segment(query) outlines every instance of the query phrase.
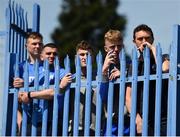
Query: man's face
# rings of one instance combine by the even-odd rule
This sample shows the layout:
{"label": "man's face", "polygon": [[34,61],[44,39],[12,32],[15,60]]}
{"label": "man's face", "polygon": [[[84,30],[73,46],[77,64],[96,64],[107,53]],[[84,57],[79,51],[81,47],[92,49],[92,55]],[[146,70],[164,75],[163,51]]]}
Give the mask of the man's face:
{"label": "man's face", "polygon": [[86,67],[87,65],[86,58],[87,60],[88,54],[88,50],[79,49],[77,52],[77,55],[79,55],[81,64],[81,67]]}
{"label": "man's face", "polygon": [[119,53],[123,47],[123,41],[117,41],[111,42],[107,40],[105,40],[105,44],[104,49],[106,52],[107,53],[111,51],[112,51],[114,52],[111,52],[115,54],[114,59],[117,60],[119,59]]}
{"label": "man's face", "polygon": [[36,39],[31,38],[30,37],[27,41],[26,45],[28,53],[32,56],[39,56],[41,52],[42,47],[43,45],[42,40],[37,38],[38,39],[34,38]]}
{"label": "man's face", "polygon": [[57,56],[57,48],[47,47],[45,47],[42,52],[41,55],[42,60],[46,60],[47,59],[49,63],[49,64],[53,64],[56,56]]}
{"label": "man's face", "polygon": [[151,44],[153,43],[153,39],[150,32],[146,31],[138,31],[140,32],[136,32],[135,35],[135,39],[133,41],[138,49],[140,47],[146,42],[147,42]]}

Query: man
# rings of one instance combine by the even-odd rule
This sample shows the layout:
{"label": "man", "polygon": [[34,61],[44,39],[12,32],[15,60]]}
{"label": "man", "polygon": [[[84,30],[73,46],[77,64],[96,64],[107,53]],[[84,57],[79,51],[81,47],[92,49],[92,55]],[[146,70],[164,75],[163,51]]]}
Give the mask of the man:
{"label": "man", "polygon": [[[43,43],[43,37],[40,33],[36,32],[32,32],[28,34],[26,41],[26,45],[25,45],[27,49],[29,57],[28,58],[29,77],[29,85],[33,85],[32,84],[34,81],[34,73],[33,64],[34,64],[36,60],[40,61],[40,54],[42,49]],[[23,87],[24,83],[23,76],[24,71],[23,66],[24,68],[25,61],[21,62],[23,63],[20,63],[19,67],[20,77],[18,78],[14,78],[13,85],[15,87],[20,88],[18,87]],[[39,68],[40,70],[42,69],[42,65],[41,63]]]}
{"label": "man", "polygon": [[[104,37],[105,43],[104,49],[107,54],[106,55],[102,70],[103,76],[106,76],[103,78],[107,78],[110,80],[118,78],[120,76],[120,72],[118,68],[119,68],[119,53],[124,46],[123,41],[122,35],[120,31],[116,30],[109,30],[105,35]],[[109,66],[113,64],[114,66],[115,67],[111,70],[108,69],[111,67]],[[108,71],[111,71],[110,74],[109,79],[108,77]]]}
{"label": "man", "polygon": [[[144,73],[144,66],[143,51],[145,47],[148,47],[150,51],[150,74],[156,74],[156,49],[154,45],[153,44],[154,40],[154,36],[152,31],[150,27],[144,24],[138,26],[134,29],[133,36],[133,41],[137,49],[137,52],[139,52],[139,56],[138,58],[139,62],[138,67],[138,76],[143,75]],[[148,125],[148,135],[153,135],[154,133],[154,128],[155,102],[155,81],[153,80],[151,80],[149,86],[149,106]],[[142,132],[142,115],[143,95],[143,82],[138,82],[137,93],[137,106],[136,125],[137,135],[140,135]],[[129,114],[131,111],[131,86],[130,83],[127,87],[126,92],[126,104]],[[162,69],[163,71],[167,71],[168,69],[168,62],[166,61],[167,62],[163,62]],[[131,67],[130,70],[130,74],[131,76],[132,71]],[[163,117],[167,114],[162,114],[162,118]]]}
{"label": "man", "polygon": [[[26,44],[25,45],[28,52],[29,57],[28,58],[29,77],[28,80],[29,78],[28,82],[29,80],[29,85],[32,85],[34,82],[34,69],[33,64],[34,64],[36,60],[40,61],[40,55],[43,44],[43,37],[40,33],[36,32],[30,32],[27,36],[26,40]],[[24,82],[23,77],[25,61],[23,61],[23,62],[19,64],[19,77],[15,77],[13,82],[13,86],[16,88],[19,88],[24,86]],[[20,130],[22,118],[21,115],[22,114],[18,111],[17,117],[17,121],[18,129]],[[42,69],[42,63],[40,63],[39,71],[40,70]],[[20,132],[19,130],[18,132]]]}
{"label": "man", "polygon": [[[49,82],[50,84],[54,84],[55,79],[54,60],[57,55],[57,49],[56,45],[52,43],[49,43],[45,45],[42,50],[41,57],[42,60],[46,60],[47,58],[49,65]],[[48,88],[50,89],[40,90],[42,91],[24,92],[21,91],[20,90],[18,100],[19,98],[19,102],[27,103],[31,102],[32,99],[41,99],[52,100],[54,95],[54,89]],[[71,74],[69,73],[65,75],[65,73],[64,69],[60,68],[59,72],[60,76],[59,75],[60,81],[59,88],[61,89],[65,89],[70,82],[71,84]],[[44,69],[42,68],[40,72],[39,70],[39,85],[43,85],[44,83]],[[58,99],[59,109],[61,112],[63,105],[63,95],[61,94],[62,95],[58,95]],[[43,100],[39,100],[39,104],[38,106],[39,110],[43,110]],[[52,112],[52,102],[49,102],[48,109],[49,113]],[[38,119],[38,123],[42,121],[42,111],[38,111],[40,112]],[[29,112],[29,114],[30,114],[32,110],[32,105]],[[52,118],[48,118],[50,123]],[[39,130],[38,135],[40,135],[41,130],[40,132]],[[48,124],[49,127],[52,124]],[[38,127],[39,129],[40,130],[41,128],[42,127]],[[60,136],[60,131],[58,131],[58,132]],[[32,117],[28,118],[31,119],[31,118]],[[49,130],[48,133],[49,135]]]}
{"label": "man", "polygon": [[[111,29],[105,34],[104,39],[105,42],[104,49],[106,53],[106,55],[102,69],[103,81],[101,84],[101,86],[100,93],[103,101],[107,106],[108,95],[109,81],[114,80],[120,77],[120,73],[119,64],[120,66],[119,54],[121,50],[124,46],[123,41],[123,37],[120,31],[118,30],[113,30]],[[115,84],[114,86],[114,90],[113,109],[113,120],[112,131],[112,135],[118,135],[118,115],[119,97],[119,84]],[[127,129],[128,127],[129,121],[125,114],[124,120],[125,125],[125,128],[123,129]],[[124,135],[128,135],[128,130],[126,130],[127,132],[124,131]],[[104,134],[106,134],[106,131],[104,131]]]}
{"label": "man", "polygon": [[[77,44],[76,49],[76,54],[79,55],[81,67],[81,80],[84,81],[86,80],[87,76],[87,62],[88,52],[93,59],[92,50],[93,52],[93,50],[89,43],[86,41],[83,40]],[[86,91],[86,87],[81,87],[80,92],[80,108],[79,115],[79,136],[84,136],[84,132],[85,114],[85,103]],[[92,89],[91,96],[91,109],[90,116],[91,114],[90,121],[91,119],[90,126],[90,136],[94,136],[95,134],[95,120],[96,102],[96,94],[95,89]],[[70,101],[71,99],[70,114],[70,123],[69,130],[70,128],[69,135],[72,135],[73,133],[73,129],[72,131],[73,126],[73,122],[76,122],[74,121],[73,120],[73,115],[72,115],[74,111],[74,103],[75,93],[73,89],[71,92]],[[91,78],[94,80],[95,78],[96,77]],[[96,76],[94,75],[92,74],[92,76]]]}

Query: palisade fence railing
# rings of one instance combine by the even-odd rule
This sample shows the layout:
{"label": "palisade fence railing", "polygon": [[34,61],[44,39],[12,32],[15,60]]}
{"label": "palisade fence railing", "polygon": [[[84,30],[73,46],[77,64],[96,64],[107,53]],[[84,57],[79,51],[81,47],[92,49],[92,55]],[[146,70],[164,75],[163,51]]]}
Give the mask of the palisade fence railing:
{"label": "palisade fence railing", "polygon": [[[59,87],[59,61],[56,57],[55,64],[55,85],[50,85],[48,80],[49,76],[48,63],[44,61],[44,67],[45,71],[44,76],[45,82],[43,86],[39,84],[38,62],[34,63],[35,73],[35,82],[33,87],[29,87],[28,82],[28,62],[26,62],[25,67],[24,87],[19,89],[9,87],[10,77],[15,66],[15,77],[18,77],[18,63],[23,60],[26,59],[27,55],[24,44],[26,32],[30,31],[39,31],[39,18],[40,8],[36,3],[34,6],[34,14],[32,30],[29,29],[27,25],[27,13],[25,13],[21,6],[12,2],[7,9],[6,13],[7,17],[7,31],[5,34],[7,38],[6,45],[7,46],[6,53],[5,75],[4,79],[6,83],[3,90],[3,105],[1,106],[3,111],[2,120],[3,118],[2,125],[1,136],[9,135],[15,136],[17,128],[16,121],[17,121],[18,97],[18,91],[24,91],[28,92],[32,91],[36,91],[49,88],[50,87],[55,89],[53,104],[52,136],[56,136],[58,131],[57,127],[59,122],[63,123],[62,136],[68,136],[69,112],[69,106],[70,102],[69,97],[72,88],[75,88],[74,116],[73,135],[78,137],[79,122],[79,117],[80,91],[81,87],[86,87],[85,120],[84,135],[89,137],[90,121],[91,89],[96,88],[96,126],[95,135],[100,136],[102,126],[101,123],[101,116],[102,100],[100,94],[100,86],[102,79],[102,70],[103,58],[100,51],[96,58],[97,68],[97,73],[96,80],[92,80],[92,71],[91,56],[88,56],[87,63],[87,80],[81,80],[81,70],[79,57],[76,58],[76,68],[75,81],[65,90],[64,96],[63,121],[58,121],[58,105],[57,97],[60,90]],[[126,82],[132,84],[132,107],[130,118],[130,135],[135,136],[136,130],[135,126],[137,91],[137,81],[144,81],[143,102],[143,130],[142,135],[147,136],[147,128],[148,110],[148,100],[149,90],[148,85],[151,80],[156,80],[156,93],[155,116],[155,135],[160,136],[161,102],[161,97],[162,79],[168,79],[168,100],[167,135],[180,135],[180,109],[177,108],[180,104],[180,84],[179,80],[180,68],[180,58],[178,53],[180,50],[180,25],[173,25],[173,41],[170,50],[170,68],[168,73],[162,73],[162,52],[160,44],[156,46],[157,54],[156,52],[157,61],[156,74],[150,76],[149,67],[150,55],[148,47],[144,50],[144,64],[145,70],[143,76],[138,76],[137,71],[138,61],[136,48],[133,49],[132,62],[132,70],[133,74],[132,77],[126,77],[126,61],[124,48],[120,54],[120,66],[121,74],[120,78],[115,81],[110,81],[109,85],[107,111],[107,135],[111,136],[112,122],[113,92],[114,85],[119,84],[119,93],[118,135],[123,136],[125,93]],[[47,107],[47,101],[44,99],[44,104],[42,122],[42,136],[47,136],[47,118],[48,114]],[[23,112],[22,129],[21,134],[26,137],[27,123],[26,105],[23,103]],[[36,129],[37,121],[34,117],[32,120],[33,125],[32,126],[31,135],[36,136],[37,128]],[[64,61],[65,71],[70,73],[70,61],[68,55]],[[36,114],[37,109],[33,109],[33,118]],[[33,102],[35,106],[37,100],[33,98]]]}
{"label": "palisade fence railing", "polygon": [[[40,12],[40,8],[38,4],[34,4],[33,7],[32,27],[31,29],[28,25],[28,19],[27,12],[18,4],[13,1],[9,1],[8,6],[5,13],[6,13],[5,17],[6,21],[6,30],[4,31],[0,31],[0,37],[4,39],[5,42],[4,49],[5,54],[3,68],[3,76],[2,80],[3,86],[1,90],[2,94],[1,99],[2,101],[1,108],[3,108],[1,112],[2,121],[0,123],[0,133],[1,135],[14,135],[15,129],[16,131],[16,125],[14,122],[13,127],[14,132],[11,133],[13,134],[9,133],[10,127],[6,127],[6,123],[12,120],[11,119],[7,114],[12,113],[12,110],[10,110],[12,104],[16,104],[17,100],[14,99],[12,103],[13,95],[16,99],[18,94],[9,94],[9,88],[10,78],[13,72],[13,64],[15,60],[20,62],[21,61],[27,58],[27,52],[25,46],[25,39],[28,32],[34,31],[38,32],[39,30]],[[17,106],[13,106],[13,110],[14,108],[15,110]],[[17,54],[18,54],[18,58],[15,58]],[[14,113],[14,114],[16,118],[16,114]],[[15,123],[15,118],[14,121]]]}

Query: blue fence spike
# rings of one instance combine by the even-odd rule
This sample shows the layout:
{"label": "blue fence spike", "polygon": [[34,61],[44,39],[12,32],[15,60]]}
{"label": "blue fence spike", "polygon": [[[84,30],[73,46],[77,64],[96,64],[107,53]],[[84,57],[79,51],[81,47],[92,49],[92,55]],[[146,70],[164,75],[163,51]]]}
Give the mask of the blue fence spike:
{"label": "blue fence spike", "polygon": [[[22,129],[21,134],[22,136],[26,136],[27,126],[27,105],[26,104],[22,104],[22,110],[23,108],[22,116],[23,114],[22,118],[23,117],[22,125]],[[24,81],[24,90],[25,92],[29,92],[29,74],[28,61],[25,62],[24,71],[24,77],[23,75]]]}
{"label": "blue fence spike", "polygon": [[131,95],[132,99],[131,106],[134,106],[130,109],[133,109],[131,110],[130,125],[130,136],[135,136],[136,130],[135,131],[136,127],[136,122],[135,124],[136,116],[136,110],[137,94],[137,79],[138,73],[137,75],[138,71],[138,63],[137,52],[136,48],[133,49],[133,53],[132,68],[132,82],[131,80],[132,84]]}
{"label": "blue fence spike", "polygon": [[[43,113],[42,122],[42,126],[41,135],[43,136],[47,136],[47,132],[48,128],[47,129],[48,125],[48,101],[46,100],[39,100],[42,102],[43,106]],[[44,68],[45,68],[44,72],[44,76],[43,76],[45,80],[44,79],[45,86],[44,84],[44,89],[48,89],[49,87],[49,64],[47,59],[46,59],[43,64]]]}
{"label": "blue fence spike", "polygon": [[[158,92],[156,92],[155,105],[155,118],[154,131],[154,135],[156,136],[160,136],[160,132],[161,120],[161,102],[162,90],[161,92],[162,84],[162,51],[159,43],[156,47],[156,67],[157,65],[156,70],[156,78],[157,76],[156,83],[156,91],[160,91]],[[164,91],[163,92],[164,94]]]}
{"label": "blue fence spike", "polygon": [[[176,92],[178,93],[173,94],[174,96],[172,97],[176,97],[176,100],[173,100],[175,104],[177,100],[176,108],[174,108],[173,113],[174,111],[173,115],[174,114],[176,113],[176,117],[175,117],[172,119],[176,121],[176,125],[173,125],[173,136],[174,135],[180,136],[180,116],[179,118],[180,114],[180,110],[178,109],[180,105],[180,91],[179,93],[180,89],[180,83],[179,79],[177,80],[176,78],[177,82],[177,87]],[[176,42],[175,47],[176,55],[175,53],[176,59],[176,64],[175,62],[176,67],[174,68],[177,68],[177,73],[179,76],[180,72],[180,57],[179,53],[180,49],[180,25],[177,25],[177,24],[172,27],[174,27],[174,31],[176,31],[176,32],[173,36],[173,40]],[[171,123],[173,124],[173,122]]]}
{"label": "blue fence spike", "polygon": [[[64,99],[64,104],[63,119],[63,131],[62,135],[64,136],[68,136],[68,130],[69,116],[68,117],[69,113],[69,103],[70,89],[70,84],[66,89]],[[65,67],[65,72],[68,73],[70,72],[70,63],[69,56],[67,55],[64,61],[65,65],[64,63]]]}
{"label": "blue fence spike", "polygon": [[[113,93],[114,89],[114,80],[110,80],[112,81],[109,81],[108,94],[108,102],[107,106],[108,104],[107,109],[107,129],[106,127],[107,132],[107,136],[112,136],[112,121],[113,107],[112,108],[113,104],[114,91]],[[109,71],[111,71],[110,69]]]}
{"label": "blue fence spike", "polygon": [[[14,92],[13,107],[13,115],[12,120],[13,118],[12,123],[11,135],[14,136],[16,135],[17,121],[17,116],[18,102],[18,88],[14,88]],[[14,57],[16,58],[15,67],[15,76],[16,78],[19,77],[19,69],[18,64],[19,66],[19,59],[18,61],[19,56],[18,58],[19,55],[18,54]]]}
{"label": "blue fence spike", "polygon": [[60,82],[59,73],[60,69],[58,57],[57,58],[56,56],[54,65],[55,67],[55,78],[54,91],[53,110],[53,121],[52,132],[52,136],[57,136],[57,132],[58,120],[58,108],[57,110],[58,106],[58,100],[59,86],[59,80]]}
{"label": "blue fence spike", "polygon": [[96,57],[97,60],[95,61],[98,62],[97,65],[98,69],[97,67],[97,74],[96,83],[97,87],[96,90],[97,88],[96,93],[96,103],[97,101],[96,108],[96,125],[95,136],[100,136],[101,134],[101,127],[102,129],[101,124],[101,120],[102,120],[101,116],[102,112],[101,113],[102,107],[102,100],[100,94],[100,85],[102,81],[102,55],[100,51]]}
{"label": "blue fence spike", "polygon": [[40,24],[40,6],[38,4],[34,4],[33,7],[33,18],[34,16],[33,21],[32,31],[37,32],[39,32]]}
{"label": "blue fence spike", "polygon": [[10,23],[15,23],[15,2],[13,0],[12,5],[12,22]]}
{"label": "blue fence spike", "polygon": [[119,55],[120,62],[121,61],[123,60],[124,61],[126,57],[125,56],[125,51],[123,47]]}
{"label": "blue fence spike", "polygon": [[148,117],[149,101],[149,87],[150,71],[150,54],[149,49],[150,48],[146,47],[144,53],[145,53],[144,56],[144,77],[143,92],[143,115],[142,117],[143,121],[142,134],[143,136],[147,136],[148,134]]}
{"label": "blue fence spike", "polygon": [[78,136],[79,130],[79,113],[80,105],[79,107],[80,101],[80,95],[81,79],[81,74],[80,59],[78,54],[76,57],[76,82],[75,95],[74,110],[74,121],[78,121],[76,122],[74,122],[73,129],[73,136]]}
{"label": "blue fence spike", "polygon": [[125,86],[126,70],[126,61],[125,52],[124,48],[123,48],[120,53],[119,55],[120,65],[120,80],[119,84],[120,82],[119,95],[119,105],[118,120],[118,136],[123,136],[124,134],[124,107],[125,103],[124,105],[125,97]]}
{"label": "blue fence spike", "polygon": [[84,123],[85,127],[84,136],[89,136],[90,131],[89,126],[90,128],[90,124],[91,118],[90,120],[91,114],[91,105],[92,99],[91,101],[92,91],[92,85],[91,87],[92,83],[92,59],[90,55],[90,53],[88,53],[87,64],[87,74],[86,89],[86,94],[85,109],[85,119]]}
{"label": "blue fence spike", "polygon": [[[38,109],[41,109],[37,106],[39,106],[38,103],[39,105],[39,100],[37,99],[33,99],[33,106],[32,121],[33,125],[32,123],[31,135],[34,136],[38,135],[37,134],[37,121],[38,111],[41,111]],[[39,90],[39,63],[37,59],[35,62],[35,64],[33,64],[34,66],[35,77],[34,82],[34,90],[37,91]]]}

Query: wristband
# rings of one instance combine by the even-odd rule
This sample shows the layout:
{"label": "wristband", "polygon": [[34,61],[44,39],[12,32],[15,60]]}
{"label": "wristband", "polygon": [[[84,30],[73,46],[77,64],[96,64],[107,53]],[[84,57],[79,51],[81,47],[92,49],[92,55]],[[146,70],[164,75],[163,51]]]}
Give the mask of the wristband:
{"label": "wristband", "polygon": [[31,93],[32,92],[28,92],[28,97],[31,101],[32,100]]}

